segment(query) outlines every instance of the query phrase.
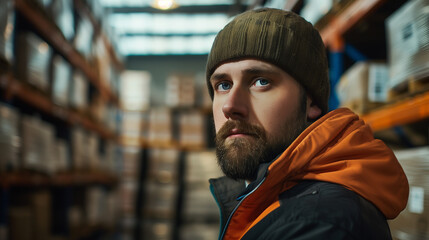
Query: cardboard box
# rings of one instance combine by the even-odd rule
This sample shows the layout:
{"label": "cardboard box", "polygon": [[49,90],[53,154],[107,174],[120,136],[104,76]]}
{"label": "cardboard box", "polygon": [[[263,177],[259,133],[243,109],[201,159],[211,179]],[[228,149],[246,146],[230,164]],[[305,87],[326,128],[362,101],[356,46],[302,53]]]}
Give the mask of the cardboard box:
{"label": "cardboard box", "polygon": [[172,107],[187,107],[195,105],[195,80],[193,76],[181,74],[174,74],[167,77],[166,96],[166,102],[167,106]]}
{"label": "cardboard box", "polygon": [[146,189],[146,200],[144,208],[144,214],[147,218],[158,219],[172,219],[176,216],[176,212],[178,188],[178,184],[165,184],[154,182],[148,182],[145,187]]}
{"label": "cardboard box", "polygon": [[185,184],[199,183],[203,182],[208,189],[208,179],[220,177],[224,175],[220,169],[217,163],[216,156],[214,151],[194,151],[192,152],[187,152],[185,159],[185,172],[184,176]]}
{"label": "cardboard box", "polygon": [[393,238],[398,240],[413,239],[429,239],[429,147],[423,147],[421,148],[395,151],[395,154],[401,164],[408,179],[410,188],[409,200],[406,209],[402,211],[396,219],[389,221],[389,223]]}
{"label": "cardboard box", "polygon": [[14,11],[13,1],[7,0],[0,0],[0,5],[2,6],[0,9],[0,58],[6,59],[9,63],[13,63],[13,37],[12,39],[14,28],[14,20],[15,16]]}
{"label": "cardboard box", "polygon": [[54,140],[54,129],[50,124],[46,123],[35,117],[27,116],[23,116],[22,121],[21,133],[22,135],[22,160],[21,167],[25,169],[39,171],[47,173],[51,173],[54,171],[53,166],[53,160],[52,153],[54,150],[53,144]]}
{"label": "cardboard box", "polygon": [[191,224],[187,224],[181,225],[180,230],[180,235],[179,239],[182,240],[196,239],[201,240],[210,240],[217,239],[219,235],[219,231],[220,227],[219,224],[212,224],[195,223]]}
{"label": "cardboard box", "polygon": [[179,138],[179,142],[181,146],[186,147],[202,147],[206,146],[206,121],[205,116],[202,112],[198,111],[191,111],[185,112],[180,113],[179,118],[179,131],[180,133]]}
{"label": "cardboard box", "polygon": [[347,107],[359,114],[364,114],[381,105],[387,101],[387,95],[389,79],[388,72],[388,68],[386,64],[381,62],[358,62],[351,67],[343,74],[337,87],[337,94],[340,101],[340,105],[343,107]]}
{"label": "cardboard box", "polygon": [[15,76],[20,80],[27,82],[46,93],[49,91],[49,69],[52,52],[52,50],[50,46],[38,36],[31,32],[19,32],[17,35],[17,39],[16,43],[20,47],[16,48],[15,71]]}
{"label": "cardboard box", "polygon": [[426,10],[429,5],[429,0],[412,0],[407,2],[399,9],[386,19],[388,49],[388,59],[390,70],[390,88],[398,88],[407,83],[411,79],[421,79],[429,76],[429,63],[427,60],[429,57],[429,20],[429,12]]}
{"label": "cardboard box", "polygon": [[148,142],[151,144],[169,144],[173,142],[172,115],[170,109],[166,108],[154,108],[150,110],[149,115],[148,138]]}
{"label": "cardboard box", "polygon": [[60,55],[56,55],[53,57],[52,64],[52,98],[53,102],[61,106],[68,106],[69,103],[72,71],[71,65]]}
{"label": "cardboard box", "polygon": [[19,113],[13,108],[0,103],[0,152],[2,153],[2,157],[0,159],[0,172],[17,169],[19,165],[19,160],[18,155],[20,150],[21,142],[21,138],[19,132]]}
{"label": "cardboard box", "polygon": [[50,2],[47,7],[49,13],[53,19],[55,23],[61,31],[67,40],[72,40],[74,36],[74,22],[75,24],[73,10],[74,6],[73,5],[73,1],[67,0],[48,0],[52,2]]}
{"label": "cardboard box", "polygon": [[71,91],[70,101],[70,105],[74,108],[81,111],[85,111],[87,109],[88,101],[88,92],[89,84],[85,76],[79,71],[75,71],[73,74],[72,78],[73,78],[72,82]]}
{"label": "cardboard box", "polygon": [[172,221],[166,220],[145,220],[142,225],[143,225],[141,234],[145,239],[158,240],[169,240],[173,238],[173,229],[174,225]]}
{"label": "cardboard box", "polygon": [[87,59],[89,60],[92,52],[93,39],[94,35],[94,27],[89,19],[85,17],[81,16],[77,22],[76,32],[75,34],[74,41],[74,45],[77,50]]}
{"label": "cardboard box", "polygon": [[73,169],[78,170],[86,169],[88,165],[87,143],[88,139],[88,138],[84,130],[80,128],[76,127],[72,129],[71,136],[71,143],[72,167]]}
{"label": "cardboard box", "polygon": [[148,170],[149,179],[157,182],[166,184],[173,183],[178,183],[179,157],[180,151],[176,149],[157,149],[151,148],[149,154],[149,162],[148,166],[149,172]]}

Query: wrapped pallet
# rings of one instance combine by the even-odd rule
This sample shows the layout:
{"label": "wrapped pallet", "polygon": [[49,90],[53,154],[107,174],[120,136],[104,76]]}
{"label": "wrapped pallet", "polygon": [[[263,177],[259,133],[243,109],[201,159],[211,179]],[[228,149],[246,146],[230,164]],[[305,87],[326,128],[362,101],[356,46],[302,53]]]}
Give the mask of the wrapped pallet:
{"label": "wrapped pallet", "polygon": [[423,148],[395,151],[395,154],[401,164],[408,179],[410,188],[409,200],[406,209],[395,219],[389,222],[393,238],[397,240],[412,240],[429,239],[429,147],[421,147]]}
{"label": "wrapped pallet", "polygon": [[387,101],[387,91],[389,79],[388,72],[388,68],[386,64],[381,62],[357,62],[345,72],[341,78],[339,83],[337,86],[337,93],[341,106],[349,108],[359,114],[364,114]]}
{"label": "wrapped pallet", "polygon": [[426,10],[429,5],[429,0],[411,0],[406,3],[386,20],[388,51],[388,56],[390,67],[390,88],[400,88],[411,80],[418,80],[429,76],[429,63],[427,60],[429,57],[429,11]]}
{"label": "wrapped pallet", "polygon": [[11,107],[7,106],[3,104],[0,104],[0,152],[2,153],[2,157],[0,159],[0,172],[17,169],[18,165],[18,156],[20,148],[20,136],[18,132],[19,126],[19,121],[18,123],[19,115],[17,111]]}

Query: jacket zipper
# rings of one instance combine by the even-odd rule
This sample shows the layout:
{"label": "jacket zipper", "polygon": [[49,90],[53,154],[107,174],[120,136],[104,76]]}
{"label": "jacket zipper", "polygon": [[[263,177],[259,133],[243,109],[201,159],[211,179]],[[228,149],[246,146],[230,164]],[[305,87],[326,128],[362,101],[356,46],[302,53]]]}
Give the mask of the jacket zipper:
{"label": "jacket zipper", "polygon": [[221,240],[222,240],[225,234],[228,227],[230,221],[233,215],[238,208],[245,199],[256,190],[260,187],[261,184],[265,181],[266,177],[264,177],[258,185],[250,192],[243,197],[242,197],[240,201],[231,213],[226,223],[221,235],[220,235],[218,239]]}

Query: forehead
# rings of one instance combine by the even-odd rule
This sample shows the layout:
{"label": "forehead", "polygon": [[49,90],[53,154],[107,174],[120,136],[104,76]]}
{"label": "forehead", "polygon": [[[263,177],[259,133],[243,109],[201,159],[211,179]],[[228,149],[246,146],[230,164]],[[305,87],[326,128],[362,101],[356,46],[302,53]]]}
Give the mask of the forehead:
{"label": "forehead", "polygon": [[253,59],[241,59],[239,60],[229,61],[222,64],[216,68],[213,74],[217,73],[222,72],[247,69],[256,69],[283,72],[283,70],[275,65],[261,60]]}

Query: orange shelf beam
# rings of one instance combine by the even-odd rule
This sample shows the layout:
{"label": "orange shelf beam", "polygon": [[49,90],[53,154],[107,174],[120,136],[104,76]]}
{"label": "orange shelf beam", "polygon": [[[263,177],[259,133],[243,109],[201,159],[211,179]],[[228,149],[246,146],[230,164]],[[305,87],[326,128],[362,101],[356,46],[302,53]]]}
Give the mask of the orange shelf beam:
{"label": "orange shelf beam", "polygon": [[320,30],[320,33],[325,45],[329,46],[333,40],[334,41],[344,34],[348,30],[352,27],[360,20],[376,9],[387,0],[356,0],[346,9],[338,16],[333,19],[327,26]]}
{"label": "orange shelf beam", "polygon": [[366,115],[362,116],[363,120],[370,125],[373,131],[377,131],[390,128],[395,126],[412,123],[421,120],[429,118],[429,92],[424,93],[424,94],[416,96],[411,99],[402,101],[397,103],[375,111]]}
{"label": "orange shelf beam", "polygon": [[101,94],[105,99],[110,101],[118,105],[118,97],[114,94],[111,91],[99,78],[97,74],[91,67],[89,64],[82,56],[64,37],[57,27],[55,26],[40,13],[35,10],[24,0],[15,0],[15,6],[17,10],[23,14],[38,30],[47,41],[58,51],[75,67],[81,70],[87,77],[92,84],[99,90]]}

